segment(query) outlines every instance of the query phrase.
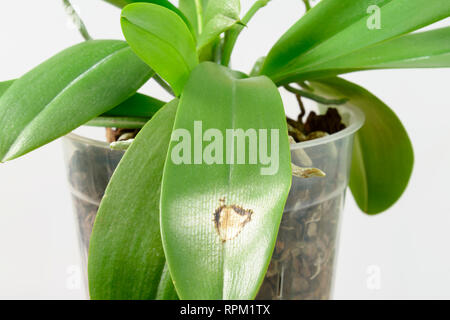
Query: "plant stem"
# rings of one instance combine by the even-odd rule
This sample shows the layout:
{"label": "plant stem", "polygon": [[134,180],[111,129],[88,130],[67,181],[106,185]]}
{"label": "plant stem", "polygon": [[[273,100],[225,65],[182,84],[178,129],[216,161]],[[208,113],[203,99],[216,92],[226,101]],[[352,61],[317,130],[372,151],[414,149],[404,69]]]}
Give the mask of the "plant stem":
{"label": "plant stem", "polygon": [[174,97],[175,97],[175,95],[173,91],[169,85],[157,74],[155,72],[155,75],[153,77],[154,80],[168,93]]}
{"label": "plant stem", "polygon": [[86,27],[79,15],[73,7],[69,0],[62,0],[67,14],[72,18],[74,24],[77,26],[78,30],[84,39],[85,40],[92,40],[92,38],[88,32]]}
{"label": "plant stem", "polygon": [[142,128],[150,119],[137,117],[106,117],[100,116],[89,121],[85,125],[89,126],[100,127],[115,128],[138,129]]}
{"label": "plant stem", "polygon": [[248,24],[251,19],[257,12],[259,10],[267,5],[270,0],[257,0],[244,16],[241,21],[241,24],[237,24],[230,30],[225,33],[225,42],[223,48],[221,63],[222,65],[227,66],[229,65],[232,53],[237,40],[244,27]]}
{"label": "plant stem", "polygon": [[304,97],[322,104],[329,105],[338,105],[343,104],[349,100],[345,98],[341,99],[329,99],[303,90],[292,87],[292,86],[287,85],[283,87],[288,91],[297,95]]}
{"label": "plant stem", "polygon": [[306,8],[306,11],[309,11],[311,9],[311,5],[309,1],[310,0],[303,0],[304,4]]}
{"label": "plant stem", "polygon": [[201,34],[203,30],[203,10],[201,0],[195,0],[196,12],[197,18],[197,22],[198,34]]}
{"label": "plant stem", "polygon": [[298,94],[296,94],[296,97],[299,105],[300,111],[300,113],[298,117],[298,121],[302,121],[303,118],[306,113],[306,111],[303,103],[301,99],[301,96]]}

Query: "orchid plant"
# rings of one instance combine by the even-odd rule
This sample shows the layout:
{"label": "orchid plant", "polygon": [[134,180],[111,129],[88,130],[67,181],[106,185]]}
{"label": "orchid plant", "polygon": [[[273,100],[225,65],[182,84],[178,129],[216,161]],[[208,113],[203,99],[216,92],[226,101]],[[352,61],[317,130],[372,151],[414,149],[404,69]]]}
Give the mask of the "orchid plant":
{"label": "orchid plant", "polygon": [[[64,50],[17,79],[0,83],[0,162],[11,161],[84,125],[123,128],[140,128],[139,134],[126,145],[127,150],[108,186],[96,219],[89,249],[89,286],[92,299],[253,299],[257,294],[272,255],[284,206],[291,184],[292,174],[286,117],[279,91],[285,88],[299,96],[326,104],[343,103],[363,109],[367,122],[356,135],[350,183],[352,193],[361,210],[369,214],[381,213],[396,202],[406,188],[413,166],[413,150],[406,131],[392,110],[367,90],[337,76],[350,72],[389,68],[437,68],[450,66],[450,27],[415,33],[411,33],[450,16],[450,0],[322,0],[314,6],[305,0],[306,12],[247,73],[229,68],[232,53],[240,33],[251,27],[250,20],[262,7],[277,5],[269,0],[256,0],[247,13],[241,16],[239,0],[179,0],[177,6],[167,0],[106,0],[122,9],[121,26],[126,40],[92,40],[84,24],[80,23],[80,30],[86,41]],[[229,129],[275,130],[279,135],[266,137],[270,150],[278,156],[277,171],[263,175],[264,161],[253,164],[221,162],[220,149],[215,138]],[[200,121],[204,132],[211,132],[203,143],[211,142],[200,155],[209,154],[209,160],[198,161],[196,146],[187,144],[181,152],[177,141],[186,141],[185,135],[196,136],[196,121]],[[152,78],[173,95],[173,100],[167,102],[135,92]],[[193,165],[180,165],[172,158],[174,153],[182,160],[189,156]],[[375,23],[382,16],[382,26]]]}

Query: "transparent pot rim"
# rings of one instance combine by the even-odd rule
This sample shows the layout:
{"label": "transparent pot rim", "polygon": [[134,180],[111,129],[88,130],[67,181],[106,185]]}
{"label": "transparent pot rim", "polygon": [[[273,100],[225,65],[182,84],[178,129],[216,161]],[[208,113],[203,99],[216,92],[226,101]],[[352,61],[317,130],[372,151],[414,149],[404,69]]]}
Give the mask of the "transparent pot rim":
{"label": "transparent pot rim", "polygon": [[[303,142],[296,143],[291,145],[290,149],[293,150],[306,148],[313,147],[324,144],[328,143],[348,137],[356,132],[363,126],[365,119],[364,113],[360,109],[356,107],[350,106],[339,106],[335,108],[337,108],[344,117],[344,121],[348,120],[349,123],[346,123],[347,127],[345,129],[333,134],[321,138]],[[107,149],[111,149],[109,143],[102,141],[82,136],[71,132],[64,137],[83,143],[88,144]],[[345,119],[347,115],[349,119]]]}
{"label": "transparent pot rim", "polygon": [[317,139],[292,144],[290,149],[294,150],[313,147],[324,144],[336,141],[350,136],[357,132],[363,125],[365,120],[365,116],[363,112],[359,108],[352,106],[336,106],[343,118],[344,122],[347,126],[345,129],[333,134]]}

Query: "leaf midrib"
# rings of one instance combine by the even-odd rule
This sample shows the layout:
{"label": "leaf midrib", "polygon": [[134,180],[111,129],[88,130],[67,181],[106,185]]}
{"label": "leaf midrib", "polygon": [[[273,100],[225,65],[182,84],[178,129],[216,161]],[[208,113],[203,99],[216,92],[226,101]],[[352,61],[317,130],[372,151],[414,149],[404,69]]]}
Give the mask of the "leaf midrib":
{"label": "leaf midrib", "polygon": [[[231,93],[230,97],[231,103],[230,109],[231,113],[231,129],[235,129],[236,121],[236,95],[237,81],[240,81],[231,77]],[[225,289],[224,283],[225,279],[225,259],[227,256],[227,247],[226,243],[221,243],[222,253],[223,251],[222,262],[222,269],[221,267],[223,281],[221,282],[222,290],[222,299],[224,299],[226,294]],[[232,185],[231,184],[233,169],[234,165],[232,164],[227,165],[228,171],[228,186]],[[235,155],[233,150],[233,152],[233,158]]]}

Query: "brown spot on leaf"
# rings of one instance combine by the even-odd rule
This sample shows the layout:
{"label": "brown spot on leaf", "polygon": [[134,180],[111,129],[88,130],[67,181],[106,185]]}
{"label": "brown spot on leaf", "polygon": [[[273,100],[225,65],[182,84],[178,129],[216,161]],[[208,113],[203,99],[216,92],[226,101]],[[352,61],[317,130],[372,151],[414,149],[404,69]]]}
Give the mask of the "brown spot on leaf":
{"label": "brown spot on leaf", "polygon": [[216,229],[220,238],[223,242],[234,239],[239,235],[246,224],[251,221],[253,211],[249,209],[244,209],[240,206],[234,204],[230,205],[225,205],[225,199],[220,199],[221,205],[215,210],[214,217],[214,221]]}

